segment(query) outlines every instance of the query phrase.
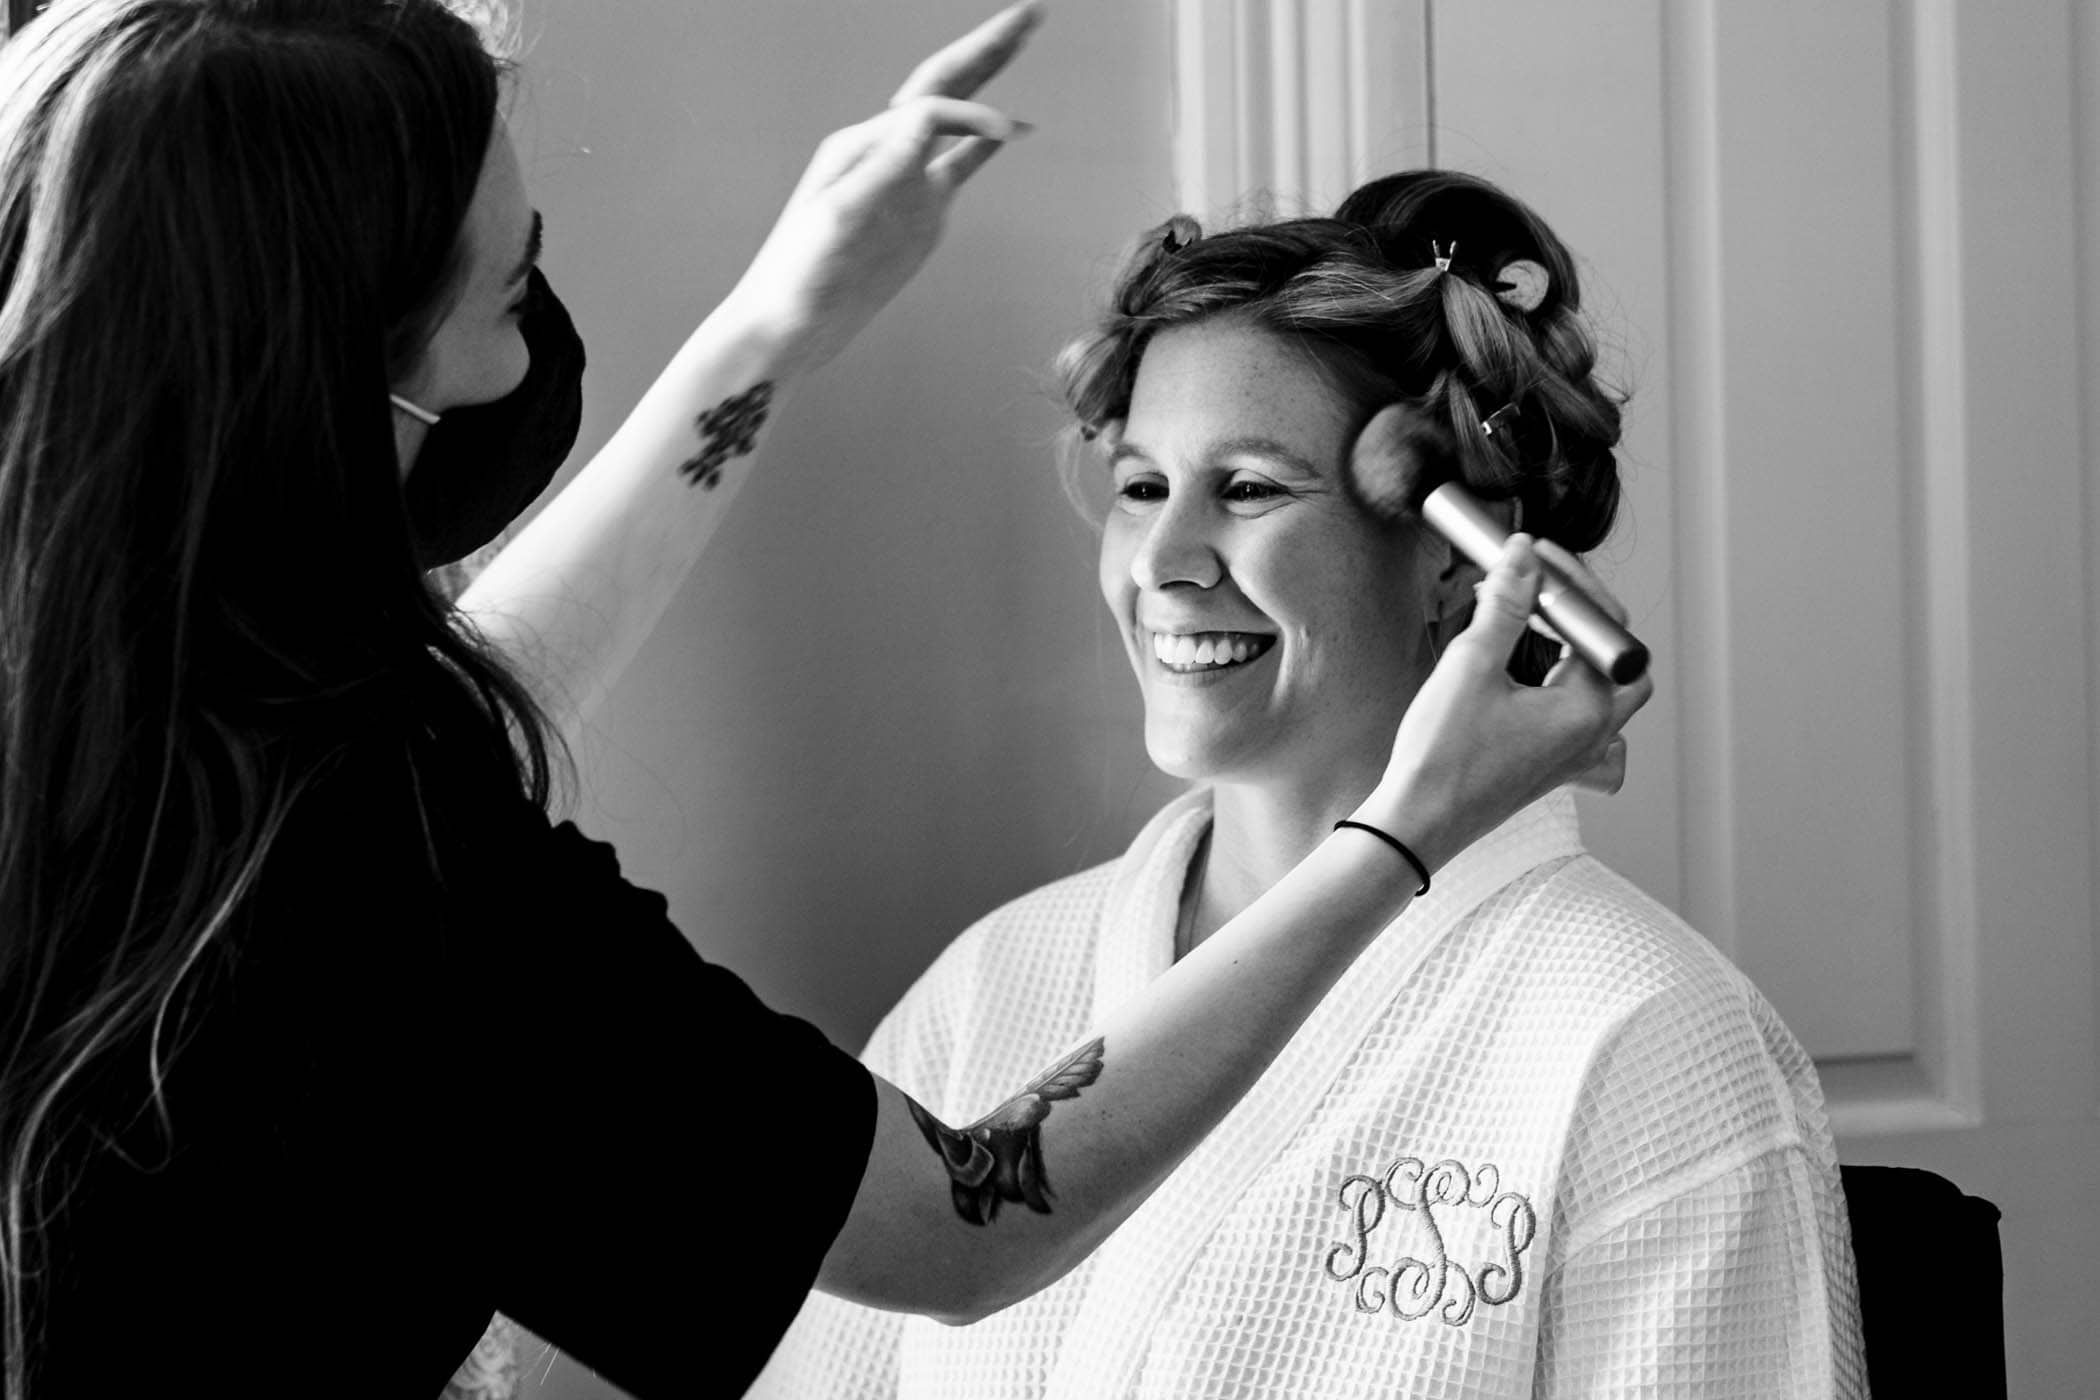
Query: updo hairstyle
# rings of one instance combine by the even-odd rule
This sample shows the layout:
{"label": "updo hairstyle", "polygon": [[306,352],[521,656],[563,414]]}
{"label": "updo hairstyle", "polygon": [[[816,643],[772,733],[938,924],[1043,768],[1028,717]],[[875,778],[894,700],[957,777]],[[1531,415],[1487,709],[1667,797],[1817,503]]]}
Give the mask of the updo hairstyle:
{"label": "updo hairstyle", "polygon": [[[1615,457],[1622,398],[1595,379],[1596,348],[1579,312],[1579,285],[1572,257],[1537,214],[1487,181],[1460,172],[1425,170],[1391,174],[1355,190],[1330,217],[1282,220],[1205,235],[1195,219],[1178,214],[1144,236],[1117,279],[1106,316],[1060,354],[1057,365],[1065,398],[1086,438],[1126,418],[1139,363],[1153,334],[1225,314],[1310,345],[1352,409],[1351,439],[1381,407],[1399,400],[1449,431],[1461,479],[1483,500],[1515,502],[1520,528],[1580,554],[1601,545],[1614,524],[1620,493]],[[1558,648],[1534,634],[1519,649],[1511,674],[1533,684],[1552,666]]]}

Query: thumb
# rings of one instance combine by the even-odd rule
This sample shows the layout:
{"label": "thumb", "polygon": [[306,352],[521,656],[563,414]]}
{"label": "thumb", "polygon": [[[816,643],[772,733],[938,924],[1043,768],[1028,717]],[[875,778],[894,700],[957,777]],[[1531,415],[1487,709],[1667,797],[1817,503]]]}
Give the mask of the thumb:
{"label": "thumb", "polygon": [[1494,666],[1504,664],[1529,624],[1540,588],[1542,569],[1530,536],[1520,533],[1511,535],[1499,559],[1488,573],[1478,593],[1473,619],[1453,645],[1463,644],[1481,652]]}

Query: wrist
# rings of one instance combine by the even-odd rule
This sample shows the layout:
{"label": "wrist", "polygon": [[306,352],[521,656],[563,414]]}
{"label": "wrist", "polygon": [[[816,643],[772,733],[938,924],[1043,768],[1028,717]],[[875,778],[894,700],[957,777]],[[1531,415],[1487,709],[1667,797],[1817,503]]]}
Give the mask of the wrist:
{"label": "wrist", "polygon": [[1348,819],[1373,825],[1406,845],[1434,877],[1468,842],[1456,832],[1456,817],[1449,804],[1438,799],[1432,785],[1419,779],[1411,780],[1389,774],[1350,815]]}
{"label": "wrist", "polygon": [[813,351],[812,336],[797,329],[793,316],[741,283],[703,322],[693,340],[705,343],[720,362],[733,365],[753,379],[765,379],[780,384],[812,367]]}

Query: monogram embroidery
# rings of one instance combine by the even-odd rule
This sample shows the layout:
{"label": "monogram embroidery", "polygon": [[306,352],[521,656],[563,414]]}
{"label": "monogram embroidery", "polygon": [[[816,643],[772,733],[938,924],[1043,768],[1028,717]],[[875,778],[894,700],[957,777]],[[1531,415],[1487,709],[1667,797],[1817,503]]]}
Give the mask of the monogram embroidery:
{"label": "monogram embroidery", "polygon": [[[1462,1327],[1472,1316],[1477,1303],[1496,1307],[1515,1299],[1524,1285],[1523,1255],[1536,1236],[1535,1208],[1523,1194],[1501,1190],[1499,1167],[1484,1162],[1471,1172],[1455,1159],[1428,1164],[1416,1157],[1400,1157],[1379,1176],[1353,1174],[1343,1181],[1338,1193],[1340,1207],[1350,1214],[1353,1239],[1334,1244],[1325,1257],[1325,1271],[1335,1281],[1354,1284],[1352,1302],[1361,1313],[1391,1312],[1402,1320],[1418,1320],[1434,1310],[1446,1325]],[[1490,1259],[1471,1269],[1447,1255],[1443,1228],[1435,1212],[1437,1207],[1483,1209],[1500,1238],[1506,1262]],[[1426,1257],[1401,1256],[1385,1264],[1372,1264],[1371,1239],[1391,1209],[1419,1216],[1430,1246]]]}

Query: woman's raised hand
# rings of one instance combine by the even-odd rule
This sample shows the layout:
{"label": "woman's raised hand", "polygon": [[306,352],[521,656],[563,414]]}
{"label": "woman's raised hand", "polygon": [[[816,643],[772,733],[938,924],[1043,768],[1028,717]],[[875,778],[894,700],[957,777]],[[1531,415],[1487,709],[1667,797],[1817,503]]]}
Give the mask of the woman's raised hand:
{"label": "woman's raised hand", "polygon": [[917,271],[937,244],[954,191],[1006,143],[1031,128],[970,97],[1007,64],[1042,18],[1040,0],[1020,0],[919,64],[882,113],[824,139],[759,254],[728,300],[772,335],[793,368],[811,369],[835,356]]}
{"label": "woman's raised hand", "polygon": [[1387,774],[1360,811],[1364,819],[1401,832],[1433,870],[1441,867],[1467,845],[1552,788],[1624,761],[1612,748],[1622,726],[1653,694],[1649,676],[1619,687],[1575,656],[1566,654],[1538,687],[1520,686],[1506,674],[1511,651],[1529,624],[1542,577],[1537,548],[1528,535],[1516,534],[1482,585],[1471,623],[1448,647],[1402,719]]}

